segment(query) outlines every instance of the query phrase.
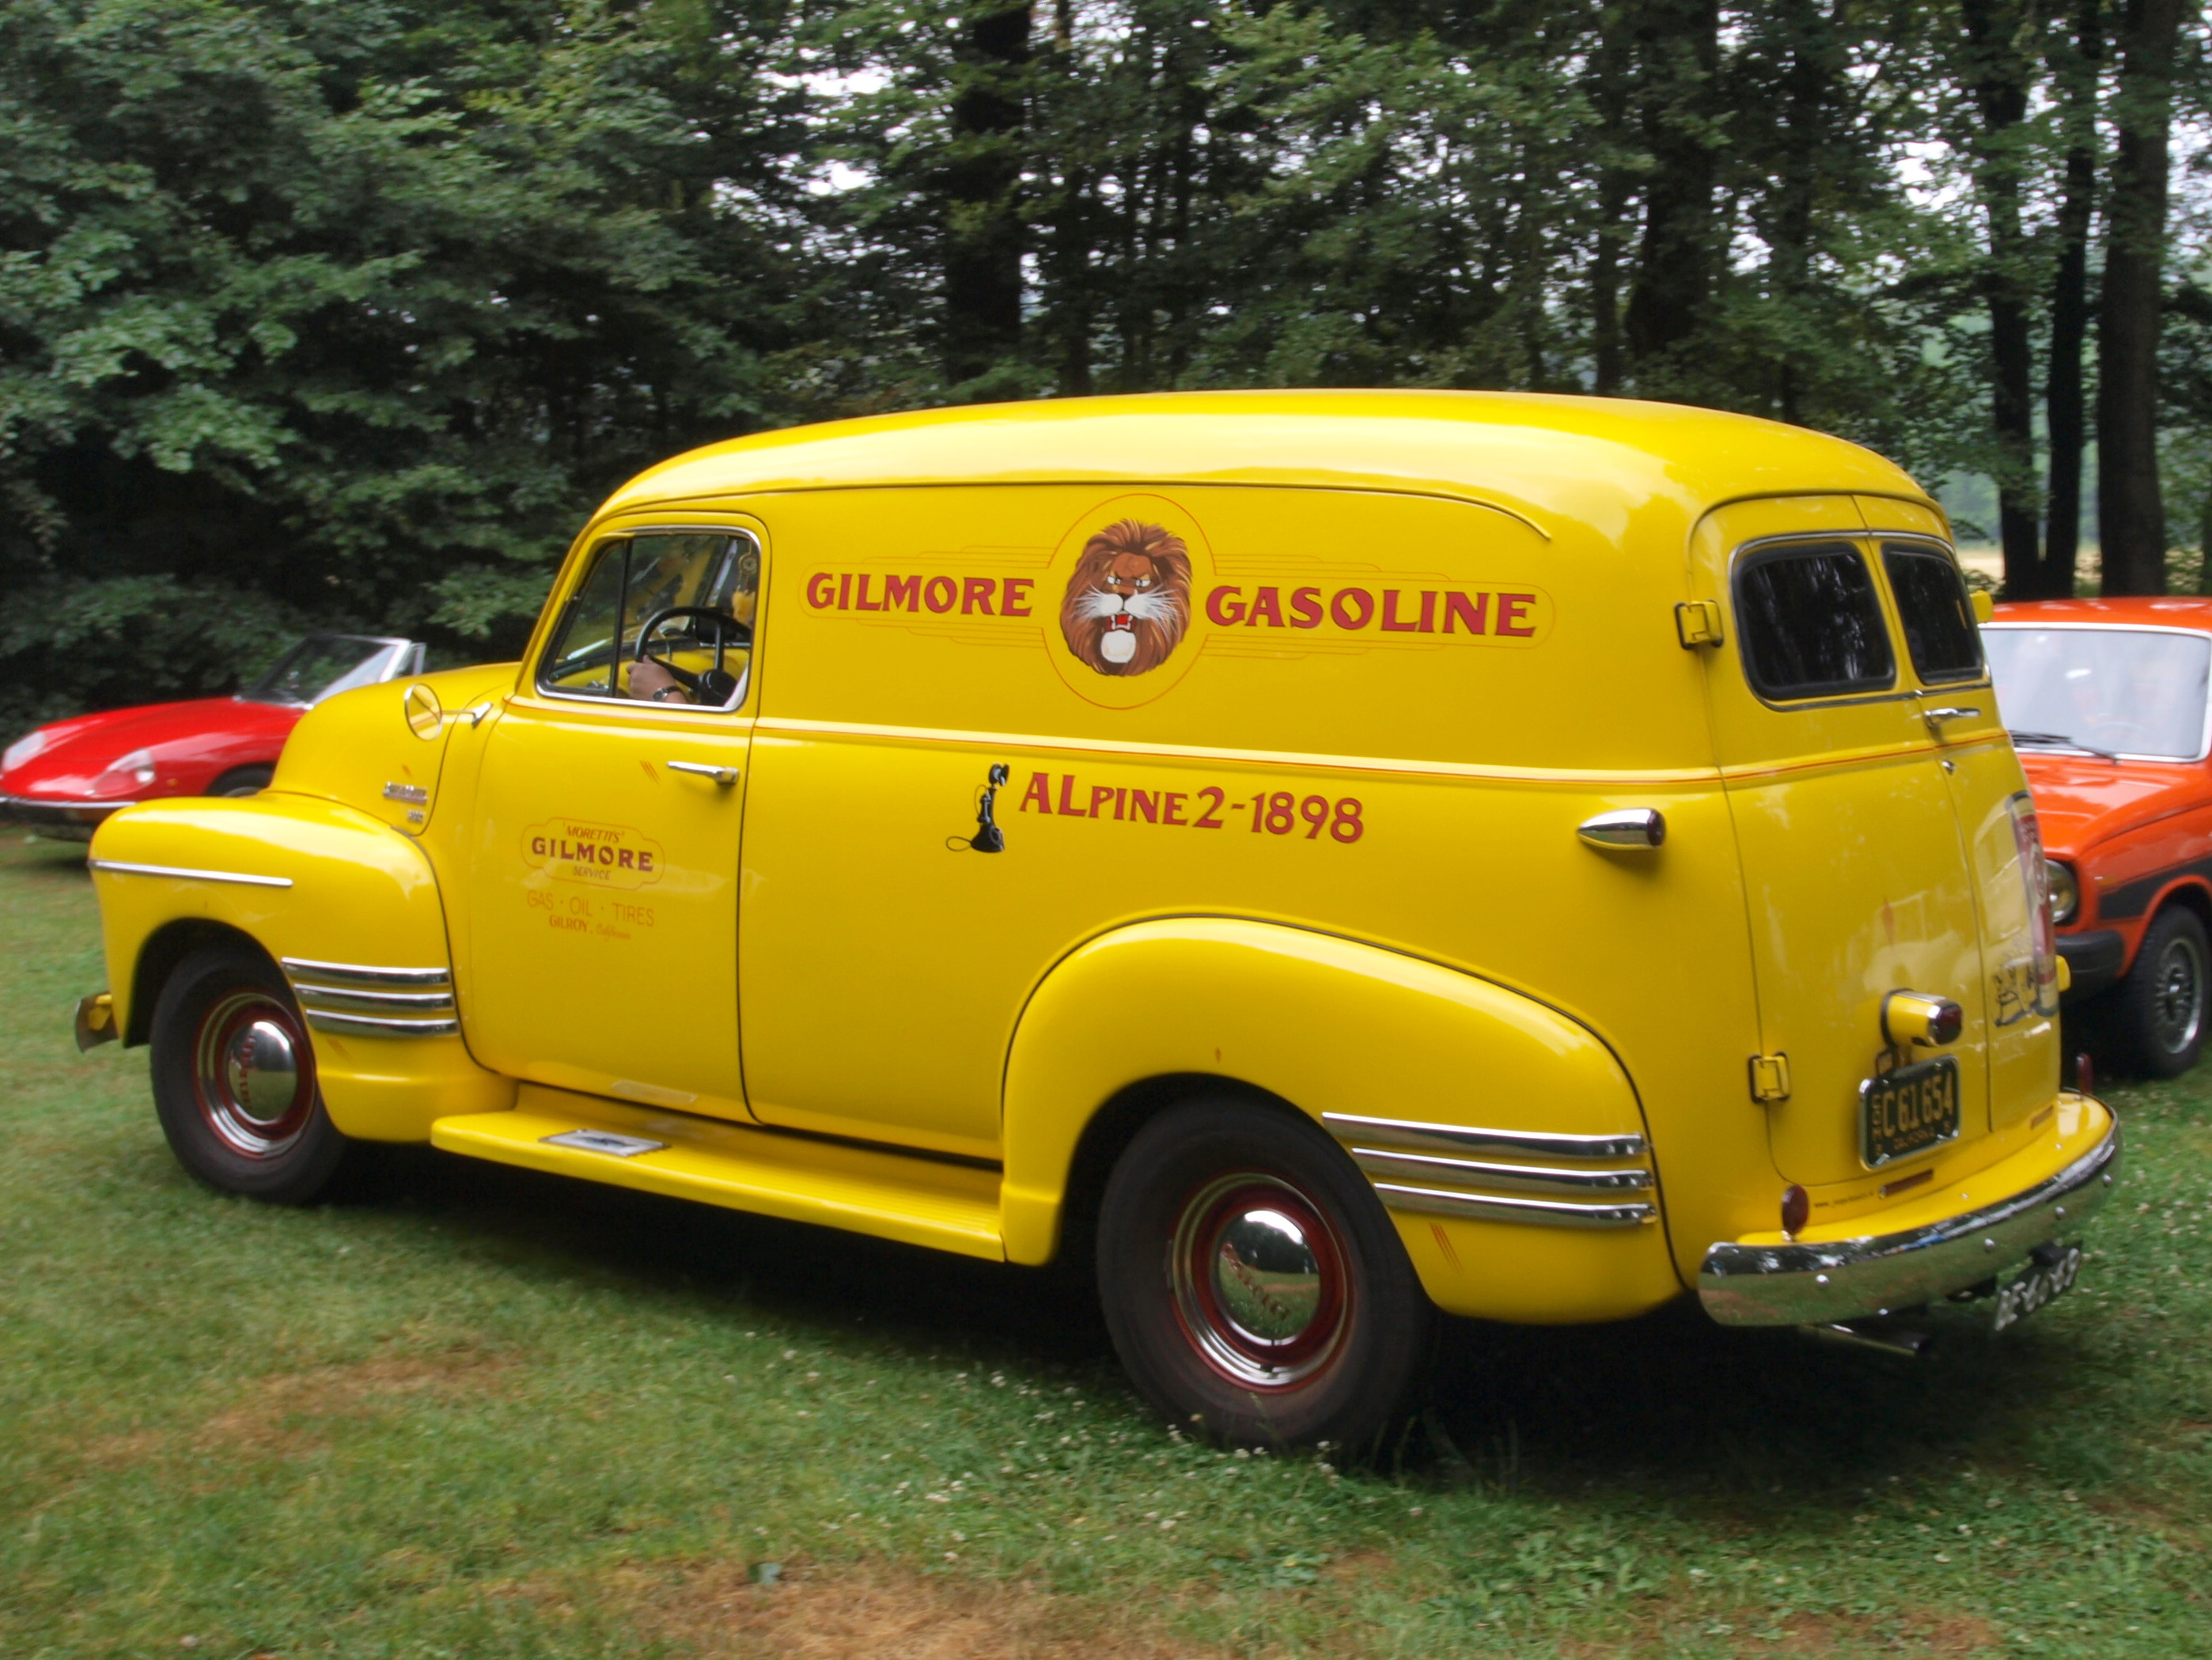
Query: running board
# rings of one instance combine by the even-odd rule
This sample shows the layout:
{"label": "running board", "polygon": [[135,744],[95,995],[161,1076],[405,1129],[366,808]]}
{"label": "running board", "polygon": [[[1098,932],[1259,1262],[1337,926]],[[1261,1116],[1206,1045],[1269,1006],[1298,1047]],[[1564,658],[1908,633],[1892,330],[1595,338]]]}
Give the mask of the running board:
{"label": "running board", "polygon": [[1003,1260],[999,1172],[657,1110],[525,1083],[514,1110],[444,1117],[431,1125],[432,1145],[453,1153],[798,1221],[817,1224],[990,1260]]}

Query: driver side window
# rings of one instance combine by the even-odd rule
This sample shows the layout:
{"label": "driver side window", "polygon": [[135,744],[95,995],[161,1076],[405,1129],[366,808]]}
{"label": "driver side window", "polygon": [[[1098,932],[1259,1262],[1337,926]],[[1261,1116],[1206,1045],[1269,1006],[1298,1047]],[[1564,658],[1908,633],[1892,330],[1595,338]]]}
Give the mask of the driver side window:
{"label": "driver side window", "polygon": [[568,601],[538,667],[538,689],[555,696],[613,699],[728,709],[743,702],[749,677],[761,564],[758,544],[741,532],[655,531],[610,539],[593,548],[586,576]]}

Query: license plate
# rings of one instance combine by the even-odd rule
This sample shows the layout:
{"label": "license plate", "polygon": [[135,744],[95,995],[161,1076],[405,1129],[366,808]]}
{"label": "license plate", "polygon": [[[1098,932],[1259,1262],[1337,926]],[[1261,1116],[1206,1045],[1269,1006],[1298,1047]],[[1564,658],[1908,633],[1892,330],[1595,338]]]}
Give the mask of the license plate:
{"label": "license plate", "polygon": [[1943,1056],[1882,1073],[1862,1084],[1862,1157],[1870,1170],[1956,1138],[1961,1128],[1958,1060]]}
{"label": "license plate", "polygon": [[2073,1287],[2082,1260],[2081,1248],[2044,1245],[2031,1254],[2030,1267],[2019,1277],[1997,1292],[1992,1329],[2001,1332]]}

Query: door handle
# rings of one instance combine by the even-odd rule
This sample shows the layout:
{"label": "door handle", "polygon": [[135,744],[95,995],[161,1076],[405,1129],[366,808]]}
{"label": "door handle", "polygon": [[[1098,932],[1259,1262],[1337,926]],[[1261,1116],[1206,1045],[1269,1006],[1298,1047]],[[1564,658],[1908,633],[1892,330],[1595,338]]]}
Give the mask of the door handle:
{"label": "door handle", "polygon": [[740,774],[738,769],[673,759],[665,763],[672,770],[710,778],[718,787],[730,787],[738,781]]}
{"label": "door handle", "polygon": [[1952,721],[1978,718],[1983,712],[1978,707],[1941,707],[1924,709],[1920,713],[1931,729],[1939,729],[1943,723]]}

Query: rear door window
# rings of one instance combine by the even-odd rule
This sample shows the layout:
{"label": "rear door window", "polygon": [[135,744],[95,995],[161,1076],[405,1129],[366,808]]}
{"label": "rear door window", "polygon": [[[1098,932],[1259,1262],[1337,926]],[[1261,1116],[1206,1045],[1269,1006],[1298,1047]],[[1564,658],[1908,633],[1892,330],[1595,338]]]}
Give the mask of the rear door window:
{"label": "rear door window", "polygon": [[1922,682],[1930,684],[1977,679],[1984,671],[1979,631],[1963,581],[1949,556],[1923,545],[1886,542],[1881,553],[1913,666]]}
{"label": "rear door window", "polygon": [[1803,543],[1748,555],[1739,562],[1734,578],[1735,611],[1746,674],[1756,692],[1771,700],[1796,699],[1885,690],[1894,684],[1896,663],[1871,572],[1863,551],[1850,542]]}

